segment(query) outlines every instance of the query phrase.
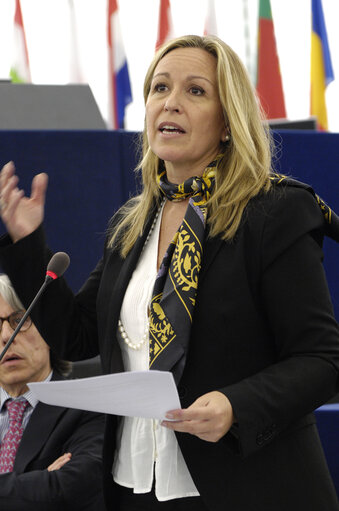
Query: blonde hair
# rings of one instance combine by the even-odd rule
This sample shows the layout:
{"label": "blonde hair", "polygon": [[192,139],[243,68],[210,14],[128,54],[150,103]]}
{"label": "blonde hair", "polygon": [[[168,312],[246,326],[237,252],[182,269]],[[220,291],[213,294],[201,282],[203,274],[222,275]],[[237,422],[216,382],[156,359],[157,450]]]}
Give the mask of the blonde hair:
{"label": "blonde hair", "polygon": [[[159,49],[148,69],[144,83],[144,99],[146,103],[149,94],[154,71],[160,60],[168,53],[179,48],[197,48],[205,50],[216,58],[216,68],[218,91],[226,125],[231,136],[230,140],[222,149],[224,155],[218,166],[214,191],[208,203],[208,221],[210,225],[210,236],[220,235],[224,240],[232,240],[239,226],[243,212],[249,200],[261,191],[268,191],[270,187],[271,151],[273,146],[267,125],[254,89],[244,66],[238,56],[226,43],[214,36],[201,37],[193,35],[180,37],[172,40]],[[108,245],[112,247],[115,243],[119,243],[122,257],[126,257],[144,228],[153,205],[160,202],[160,192],[156,183],[156,177],[160,160],[150,147],[145,126],[142,141],[142,158],[136,169],[142,173],[143,190],[141,194],[127,202],[121,209],[117,225],[112,229]]]}

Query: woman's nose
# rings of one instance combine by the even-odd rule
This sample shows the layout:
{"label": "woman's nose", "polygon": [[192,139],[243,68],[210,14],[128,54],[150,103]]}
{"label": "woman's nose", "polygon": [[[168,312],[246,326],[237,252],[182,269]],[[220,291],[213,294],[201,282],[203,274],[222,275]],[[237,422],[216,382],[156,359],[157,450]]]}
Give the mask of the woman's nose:
{"label": "woman's nose", "polygon": [[164,106],[164,110],[167,111],[173,111],[180,112],[181,110],[181,105],[178,93],[175,91],[171,91],[169,95],[166,98]]}

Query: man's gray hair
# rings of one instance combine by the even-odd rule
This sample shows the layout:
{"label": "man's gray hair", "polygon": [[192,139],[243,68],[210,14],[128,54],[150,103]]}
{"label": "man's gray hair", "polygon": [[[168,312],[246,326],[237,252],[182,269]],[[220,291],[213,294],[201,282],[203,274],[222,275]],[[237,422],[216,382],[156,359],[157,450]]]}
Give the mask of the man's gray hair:
{"label": "man's gray hair", "polygon": [[[25,308],[22,303],[15,291],[13,286],[10,280],[6,274],[0,274],[0,294],[2,297],[10,306],[14,311],[25,310]],[[58,372],[63,376],[67,376],[71,373],[72,367],[71,362],[60,359],[51,349],[50,352],[50,361],[52,368]]]}

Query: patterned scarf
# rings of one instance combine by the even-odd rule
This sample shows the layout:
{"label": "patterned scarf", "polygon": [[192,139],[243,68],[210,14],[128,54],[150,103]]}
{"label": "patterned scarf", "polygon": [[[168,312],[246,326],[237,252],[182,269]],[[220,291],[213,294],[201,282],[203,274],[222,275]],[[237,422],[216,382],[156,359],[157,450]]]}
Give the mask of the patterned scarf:
{"label": "patterned scarf", "polygon": [[305,189],[311,193],[314,197],[318,204],[323,214],[325,221],[325,234],[329,237],[338,242],[339,242],[339,218],[337,214],[316,194],[311,186],[307,184],[298,181],[278,173],[273,173],[270,177],[271,181],[279,185],[295,186],[296,187]]}
{"label": "patterned scarf", "polygon": [[189,202],[183,221],[168,248],[157,275],[153,291],[150,307],[149,347],[150,359],[149,368],[173,372],[176,383],[180,380],[185,365],[193,313],[198,285],[198,279],[201,266],[207,211],[206,203],[210,197],[214,184],[217,164],[223,155],[221,153],[205,170],[201,177],[191,177],[183,183],[178,185],[168,182],[165,170],[160,170],[157,177],[158,186],[167,199],[173,201],[180,201],[189,197]]}

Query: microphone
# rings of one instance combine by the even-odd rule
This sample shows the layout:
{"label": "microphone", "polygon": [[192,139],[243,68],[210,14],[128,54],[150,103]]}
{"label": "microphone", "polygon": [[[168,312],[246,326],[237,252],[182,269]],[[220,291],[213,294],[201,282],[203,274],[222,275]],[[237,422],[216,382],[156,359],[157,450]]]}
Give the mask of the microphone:
{"label": "microphone", "polygon": [[63,275],[70,263],[70,258],[66,253],[62,252],[57,252],[51,258],[47,267],[46,273],[45,280],[43,284],[36,295],[17,326],[14,331],[10,339],[9,339],[0,355],[0,362],[9,348],[17,334],[20,331],[21,327],[26,320],[38,299],[49,283]]}
{"label": "microphone", "polygon": [[64,252],[58,252],[53,255],[47,267],[46,273],[46,277],[45,279],[49,281],[54,280],[59,277],[63,275],[63,274],[67,269],[70,263],[70,259],[68,255]]}

